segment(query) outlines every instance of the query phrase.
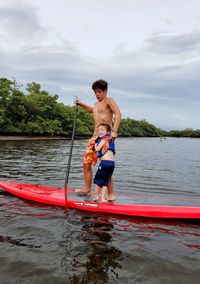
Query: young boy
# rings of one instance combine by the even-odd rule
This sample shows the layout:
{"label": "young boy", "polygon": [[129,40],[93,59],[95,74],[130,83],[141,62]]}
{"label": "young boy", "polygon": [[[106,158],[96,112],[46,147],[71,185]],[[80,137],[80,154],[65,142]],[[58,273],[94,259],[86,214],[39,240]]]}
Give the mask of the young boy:
{"label": "young boy", "polygon": [[114,159],[115,151],[115,147],[114,140],[113,142],[110,138],[111,127],[107,124],[100,124],[97,129],[98,131],[98,137],[96,141],[95,147],[95,151],[97,151],[97,155],[100,161],[100,163],[98,167],[98,169],[94,178],[94,183],[96,184],[95,189],[95,196],[93,200],[97,202],[99,199],[99,195],[100,189],[102,189],[102,193],[101,202],[106,202],[108,201],[107,197],[108,187],[109,180],[110,180],[114,170],[115,164]]}

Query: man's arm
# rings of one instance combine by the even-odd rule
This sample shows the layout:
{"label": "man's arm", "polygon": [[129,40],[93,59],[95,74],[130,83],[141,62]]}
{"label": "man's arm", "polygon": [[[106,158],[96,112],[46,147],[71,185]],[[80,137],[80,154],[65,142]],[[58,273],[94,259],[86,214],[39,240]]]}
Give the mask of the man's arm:
{"label": "man's arm", "polygon": [[117,104],[112,98],[108,98],[107,101],[108,105],[114,114],[115,115],[114,119],[114,123],[111,134],[111,138],[115,138],[117,137],[117,133],[120,123],[121,119],[121,115],[122,116],[119,108]]}
{"label": "man's arm", "polygon": [[75,100],[76,105],[77,105],[83,108],[88,111],[88,112],[93,113],[93,107],[87,105],[82,102],[78,99]]}

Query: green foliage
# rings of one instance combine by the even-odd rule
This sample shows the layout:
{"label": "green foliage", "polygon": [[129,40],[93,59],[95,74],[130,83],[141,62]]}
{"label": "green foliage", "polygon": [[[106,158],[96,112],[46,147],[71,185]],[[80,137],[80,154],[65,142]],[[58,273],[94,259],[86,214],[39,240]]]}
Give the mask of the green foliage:
{"label": "green foliage", "polygon": [[121,122],[119,129],[119,136],[132,137],[132,136],[139,137],[153,137],[160,136],[161,131],[153,125],[148,123],[146,120],[137,121],[129,118],[125,118],[127,119],[122,119]]}
{"label": "green foliage", "polygon": [[[5,78],[0,78],[0,134],[43,135],[71,135],[72,131],[75,110],[74,106],[68,106],[58,102],[58,95],[50,95],[46,90],[41,90],[41,85],[35,82],[28,83],[26,89],[27,93],[26,94],[21,91],[15,80],[9,80]],[[200,129],[195,130],[188,128],[182,131],[174,130],[168,132],[160,129],[149,123],[145,120],[138,121],[130,118],[123,118],[118,131],[118,136],[125,136],[130,137],[134,136],[139,137],[154,137],[162,135],[164,136],[187,137],[200,137]],[[79,107],[76,126],[76,136],[88,136],[93,133],[94,125],[92,114]]]}
{"label": "green foliage", "polygon": [[198,138],[200,138],[200,129],[196,129],[198,130],[193,130],[192,135],[191,133],[191,137]]}
{"label": "green foliage", "polygon": [[[25,94],[21,91],[14,80],[12,81],[5,78],[0,78],[0,134],[11,134],[40,135],[71,135],[74,117],[74,107],[68,106],[58,102],[58,95],[50,95],[47,91],[41,90],[41,86],[35,82],[28,83],[26,89],[27,93]],[[91,114],[84,110],[79,108],[76,133],[81,136],[91,135],[93,132],[93,120]]]}
{"label": "green foliage", "polygon": [[92,134],[94,129],[94,125],[93,120],[91,113],[87,112],[84,110],[80,108],[79,107],[78,114],[76,125],[76,131],[77,135],[82,136],[87,136]]}
{"label": "green foliage", "polygon": [[200,138],[200,131],[199,129],[195,130],[194,130],[190,128],[186,128],[186,129],[178,131],[179,130],[172,130],[168,132],[167,131],[167,136],[178,137],[189,137]]}
{"label": "green foliage", "polygon": [[9,102],[9,100],[12,95],[13,91],[14,81],[9,80],[5,78],[0,78],[0,125],[4,123],[5,113],[6,110]]}
{"label": "green foliage", "polygon": [[5,78],[0,78],[0,105],[1,109],[6,109],[7,105],[8,102],[10,97],[11,97],[13,93],[13,89],[15,86],[15,81],[12,81]]}

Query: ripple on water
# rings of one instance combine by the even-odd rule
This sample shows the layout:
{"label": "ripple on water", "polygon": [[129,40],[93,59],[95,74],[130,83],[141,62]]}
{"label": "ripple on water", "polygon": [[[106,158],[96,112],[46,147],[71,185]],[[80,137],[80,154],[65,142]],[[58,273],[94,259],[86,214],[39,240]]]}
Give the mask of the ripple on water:
{"label": "ripple on water", "polygon": [[[19,199],[0,190],[0,265],[1,283],[6,284],[14,283],[18,284],[47,283],[141,283],[190,283],[197,284],[199,280],[200,262],[199,257],[200,245],[199,223],[184,222],[123,217],[70,210],[65,214],[62,208],[41,205]],[[137,139],[128,138],[116,140],[117,150],[115,176],[115,186],[116,192],[120,192],[147,195],[153,199],[159,196],[173,200],[178,199],[184,204],[185,200],[191,197],[197,205],[199,198],[200,175],[198,173],[200,166],[200,153],[199,140],[187,139],[168,139],[162,142],[158,139]],[[64,183],[69,147],[69,141],[0,141],[0,179],[29,183],[63,187]],[[78,187],[83,186],[82,157],[87,141],[75,141],[70,178],[70,187]]]}

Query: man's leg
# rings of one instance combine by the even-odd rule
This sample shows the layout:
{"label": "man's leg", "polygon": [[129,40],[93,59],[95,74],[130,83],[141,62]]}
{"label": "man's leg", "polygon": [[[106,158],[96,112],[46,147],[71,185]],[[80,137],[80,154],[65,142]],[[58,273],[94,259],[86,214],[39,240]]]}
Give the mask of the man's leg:
{"label": "man's leg", "polygon": [[89,140],[83,159],[83,164],[84,182],[84,189],[80,189],[74,190],[78,193],[81,193],[86,195],[90,195],[91,194],[92,178],[92,165],[95,165],[97,161],[97,154],[95,150],[94,149],[95,142],[97,137],[95,136],[94,136]]}
{"label": "man's leg", "polygon": [[92,178],[92,165],[88,163],[83,163],[84,182],[84,188],[82,189],[76,189],[75,192],[78,193],[86,195],[90,195],[91,194]]}
{"label": "man's leg", "polygon": [[85,187],[83,191],[84,193],[89,195],[90,194],[91,194],[92,178],[92,165],[88,163],[89,164],[83,163],[83,165],[84,179]]}

